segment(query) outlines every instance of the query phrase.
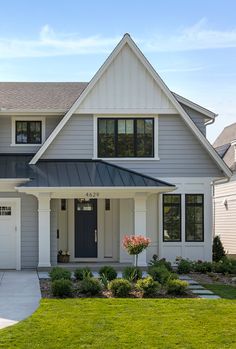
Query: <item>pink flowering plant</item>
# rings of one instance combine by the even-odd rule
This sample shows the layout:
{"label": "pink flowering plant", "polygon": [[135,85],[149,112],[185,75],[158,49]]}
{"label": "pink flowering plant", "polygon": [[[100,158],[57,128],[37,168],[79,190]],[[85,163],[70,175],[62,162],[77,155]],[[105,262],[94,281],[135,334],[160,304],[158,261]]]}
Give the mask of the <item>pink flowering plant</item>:
{"label": "pink flowering plant", "polygon": [[123,245],[123,246],[130,255],[135,255],[135,263],[137,267],[138,261],[138,255],[142,252],[148,247],[151,242],[151,240],[141,235],[134,235],[128,236],[126,235],[123,239],[122,243]]}

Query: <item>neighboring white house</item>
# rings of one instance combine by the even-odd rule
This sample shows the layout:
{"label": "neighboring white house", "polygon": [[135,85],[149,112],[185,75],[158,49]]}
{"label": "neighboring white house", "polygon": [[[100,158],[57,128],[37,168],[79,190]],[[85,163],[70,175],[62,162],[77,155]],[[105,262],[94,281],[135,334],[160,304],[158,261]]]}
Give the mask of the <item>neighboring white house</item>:
{"label": "neighboring white house", "polygon": [[173,262],[177,256],[193,259],[211,260],[213,230],[212,219],[212,181],[219,179],[228,179],[231,175],[231,171],[206,139],[206,125],[213,122],[216,114],[170,91],[127,33],[89,83],[0,83],[0,258],[0,268],[10,268],[49,267],[57,263],[58,249],[69,250],[71,262],[131,263],[133,259],[123,250],[122,241],[125,234],[141,234],[151,238],[151,245],[139,258],[140,265],[146,265],[154,253]]}
{"label": "neighboring white house", "polygon": [[221,181],[215,185],[214,192],[214,208],[215,230],[215,234],[220,235],[222,241],[227,253],[233,256],[236,256],[236,123],[235,123],[224,128],[224,129],[213,144],[216,150],[229,167],[233,173],[232,177],[228,180]]}

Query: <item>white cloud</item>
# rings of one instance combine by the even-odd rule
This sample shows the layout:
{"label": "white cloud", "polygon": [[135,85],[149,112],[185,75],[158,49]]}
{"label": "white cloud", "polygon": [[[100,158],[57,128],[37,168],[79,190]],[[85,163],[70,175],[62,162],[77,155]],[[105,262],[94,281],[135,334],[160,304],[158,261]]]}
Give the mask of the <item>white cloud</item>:
{"label": "white cloud", "polygon": [[157,36],[149,40],[145,43],[146,49],[152,51],[182,51],[197,50],[208,49],[225,48],[236,47],[236,28],[229,31],[212,30],[207,28],[207,22],[206,18],[203,18],[192,26],[184,29],[178,33],[174,35],[168,37],[162,36]]}
{"label": "white cloud", "polygon": [[[87,37],[82,37],[77,34],[71,34],[57,33],[48,25],[44,25],[41,30],[38,37],[34,40],[30,39],[4,38],[0,36],[0,58],[40,57],[70,55],[89,54],[108,53],[112,50],[121,38],[118,36],[104,37],[100,35],[96,35]],[[141,47],[144,52],[157,52],[182,51],[208,49],[236,47],[236,29],[226,31],[214,30],[208,28],[207,24],[207,20],[203,18],[192,26],[181,30],[174,35],[155,35],[151,38],[140,38],[136,41]]]}

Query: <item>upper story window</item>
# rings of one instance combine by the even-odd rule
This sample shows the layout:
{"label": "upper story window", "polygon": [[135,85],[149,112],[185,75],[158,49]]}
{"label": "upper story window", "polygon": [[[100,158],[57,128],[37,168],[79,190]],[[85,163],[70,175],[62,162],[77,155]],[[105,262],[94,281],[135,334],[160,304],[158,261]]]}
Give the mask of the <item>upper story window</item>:
{"label": "upper story window", "polygon": [[16,134],[15,143],[18,144],[41,144],[42,142],[42,122],[40,121],[16,121]]}
{"label": "upper story window", "polygon": [[131,158],[135,157],[140,158],[154,158],[154,118],[98,118],[98,157],[105,158],[111,158],[115,157],[122,158]]}
{"label": "upper story window", "polygon": [[12,146],[25,146],[30,145],[28,146],[36,145],[34,146],[40,145],[44,142],[45,138],[45,118],[43,117],[34,116],[30,117],[23,117],[15,116],[17,117],[12,117]]}

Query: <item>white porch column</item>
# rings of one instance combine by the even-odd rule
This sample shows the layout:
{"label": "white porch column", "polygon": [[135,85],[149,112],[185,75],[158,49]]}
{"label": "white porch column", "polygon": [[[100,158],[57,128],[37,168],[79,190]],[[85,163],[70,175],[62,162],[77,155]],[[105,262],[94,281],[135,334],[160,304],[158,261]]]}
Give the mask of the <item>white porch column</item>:
{"label": "white porch column", "polygon": [[38,267],[49,267],[51,266],[50,255],[50,194],[46,193],[43,193],[38,195],[38,232],[39,254]]}
{"label": "white porch column", "polygon": [[[147,210],[146,205],[147,197],[146,193],[137,193],[135,194],[134,203],[134,234],[137,235],[141,235],[146,237],[146,210]],[[138,257],[138,265],[141,266],[145,266],[147,265],[146,256],[146,251],[145,249]]]}

